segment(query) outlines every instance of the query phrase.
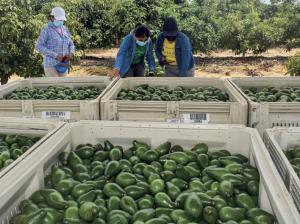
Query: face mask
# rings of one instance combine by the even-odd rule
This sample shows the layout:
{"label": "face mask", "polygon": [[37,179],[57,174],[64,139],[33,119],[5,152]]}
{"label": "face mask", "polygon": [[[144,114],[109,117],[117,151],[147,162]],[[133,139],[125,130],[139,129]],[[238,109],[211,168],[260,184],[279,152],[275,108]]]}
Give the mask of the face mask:
{"label": "face mask", "polygon": [[166,39],[171,42],[175,41],[176,40],[176,36],[166,36]]}
{"label": "face mask", "polygon": [[137,40],[136,39],[136,43],[140,46],[145,46],[147,43],[147,41],[145,42]]}
{"label": "face mask", "polygon": [[59,20],[55,20],[54,22],[53,20],[53,23],[55,27],[59,27],[63,26],[64,22]]}

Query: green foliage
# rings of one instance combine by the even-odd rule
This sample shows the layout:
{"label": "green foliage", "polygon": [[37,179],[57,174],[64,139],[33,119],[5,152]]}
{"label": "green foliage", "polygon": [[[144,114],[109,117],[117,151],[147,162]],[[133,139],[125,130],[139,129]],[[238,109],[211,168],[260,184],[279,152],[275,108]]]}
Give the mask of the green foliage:
{"label": "green foliage", "polygon": [[284,27],[285,27],[284,32],[282,38],[282,40],[285,44],[289,50],[296,47],[300,47],[300,4],[297,4],[297,5],[293,7],[290,5],[285,6],[286,12],[281,14],[285,16],[284,17],[285,22]]}
{"label": "green foliage", "polygon": [[110,15],[114,15],[112,17],[114,21],[111,22],[111,28],[110,32],[111,32],[110,38],[116,42],[113,43],[120,43],[120,40],[130,32],[134,29],[135,26],[137,22],[143,23],[142,19],[145,15],[145,11],[139,9],[137,5],[131,0],[116,0],[112,6],[110,10]]}
{"label": "green foliage", "polygon": [[185,4],[187,5],[181,7],[180,12],[181,10],[180,16],[178,19],[182,31],[188,35],[191,41],[194,51],[200,51],[204,53],[208,53],[212,51],[217,48],[218,44],[217,21],[215,17],[215,13],[211,10],[208,10],[210,5],[203,5],[203,2],[200,3],[195,1],[190,4]]}
{"label": "green foliage", "polygon": [[300,46],[300,3],[288,3],[288,1],[284,1],[283,0],[284,4],[278,4],[269,6],[265,11],[269,13],[265,14],[267,13],[262,14],[268,18],[265,21],[269,27],[271,27],[277,31],[274,34],[274,44],[279,45],[284,45],[289,50]]}
{"label": "green foliage", "polygon": [[258,13],[253,12],[243,16],[237,13],[233,13],[229,14],[226,18],[227,23],[222,26],[220,32],[221,46],[232,50],[236,52],[236,54],[244,54],[249,50],[256,54],[264,52],[274,43],[273,34],[277,31],[265,23],[260,21]]}
{"label": "green foliage", "polygon": [[[174,16],[175,18],[178,13],[179,8],[175,3],[174,5],[174,0],[134,0],[135,5],[138,7],[138,12],[142,13],[142,17],[141,21],[137,21],[137,22],[141,22],[149,26],[151,32],[154,39],[156,38],[161,31],[163,23],[165,18],[169,16]],[[136,10],[135,13],[137,12]]]}
{"label": "green foliage", "polygon": [[286,67],[288,71],[288,73],[292,76],[300,76],[300,52],[291,57],[290,58],[287,63]]}
{"label": "green foliage", "polygon": [[8,0],[0,2],[0,70],[1,84],[6,83],[8,79],[13,73],[23,77],[36,76],[40,76],[42,73],[41,61],[42,62],[41,56],[36,55],[34,51],[34,45],[42,26],[42,21],[45,19],[43,15],[33,15],[30,1],[17,1]]}

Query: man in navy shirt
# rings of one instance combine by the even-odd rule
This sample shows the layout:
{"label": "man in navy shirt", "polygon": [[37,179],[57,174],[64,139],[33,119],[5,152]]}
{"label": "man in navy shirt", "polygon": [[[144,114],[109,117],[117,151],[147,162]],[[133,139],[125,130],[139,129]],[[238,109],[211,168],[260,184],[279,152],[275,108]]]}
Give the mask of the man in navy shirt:
{"label": "man in navy shirt", "polygon": [[158,37],[156,44],[156,48],[155,52],[161,66],[165,68],[165,77],[193,77],[195,70],[194,68],[195,64],[193,56],[192,47],[189,38],[183,33],[179,31],[176,20],[172,17],[168,17],[165,21],[163,27],[163,31]]}

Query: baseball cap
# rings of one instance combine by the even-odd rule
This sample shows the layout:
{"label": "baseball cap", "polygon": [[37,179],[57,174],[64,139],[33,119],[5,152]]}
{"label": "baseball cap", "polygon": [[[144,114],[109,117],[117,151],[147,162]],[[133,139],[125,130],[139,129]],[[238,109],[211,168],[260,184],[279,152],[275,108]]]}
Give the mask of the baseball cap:
{"label": "baseball cap", "polygon": [[178,29],[177,23],[175,19],[176,18],[171,17],[167,17],[165,21],[163,27],[163,32],[165,36],[175,36],[177,35],[179,30]]}

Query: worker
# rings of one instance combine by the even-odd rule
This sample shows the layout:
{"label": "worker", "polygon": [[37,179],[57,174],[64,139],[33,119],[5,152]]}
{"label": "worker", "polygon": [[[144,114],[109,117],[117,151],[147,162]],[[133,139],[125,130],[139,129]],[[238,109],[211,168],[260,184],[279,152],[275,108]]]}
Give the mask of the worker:
{"label": "worker", "polygon": [[38,39],[36,43],[36,50],[44,55],[44,60],[43,62],[44,66],[45,77],[61,77],[66,75],[68,71],[71,58],[73,57],[75,50],[74,44],[70,36],[68,29],[64,25],[65,20],[66,22],[66,17],[64,9],[60,7],[56,7],[52,9],[48,23],[42,30]]}
{"label": "worker", "polygon": [[158,36],[156,44],[156,55],[159,61],[160,66],[165,67],[165,77],[193,77],[195,72],[195,67],[194,69],[195,64],[193,56],[192,49],[189,39],[185,34],[179,31],[176,20],[172,17],[168,17],[165,21],[163,27],[163,32]]}
{"label": "worker", "polygon": [[153,76],[155,68],[155,62],[153,54],[153,47],[152,42],[150,38],[150,32],[148,28],[144,25],[139,24],[133,31],[124,38],[120,46],[120,48],[117,54],[115,65],[111,78],[120,76],[121,78],[132,77],[143,77],[145,74],[145,60],[149,63],[149,75]]}

